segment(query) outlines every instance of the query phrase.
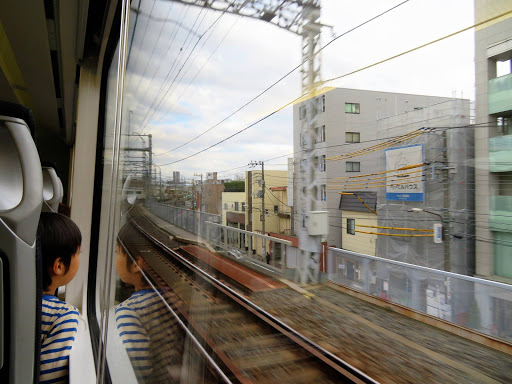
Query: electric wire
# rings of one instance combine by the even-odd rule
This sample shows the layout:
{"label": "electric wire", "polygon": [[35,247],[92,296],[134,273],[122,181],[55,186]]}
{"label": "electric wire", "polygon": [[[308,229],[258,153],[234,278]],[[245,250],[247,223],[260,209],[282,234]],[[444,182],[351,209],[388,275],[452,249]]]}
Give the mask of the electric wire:
{"label": "electric wire", "polygon": [[[191,50],[188,56],[183,63],[183,64],[176,75],[171,85],[167,90],[165,94],[161,97],[159,102],[153,111],[152,115],[149,118],[145,124],[147,113],[143,120],[143,124],[142,131],[145,129],[151,120],[151,119],[155,114],[163,101],[167,95],[177,77],[182,70],[185,65],[199,43],[209,30],[217,25],[217,24],[224,15],[229,7],[227,7],[221,14],[201,35],[197,40]],[[231,4],[232,5],[235,0],[233,0]],[[201,12],[202,10],[205,8],[201,8]],[[148,110],[148,114],[149,113],[150,110]]]}
{"label": "electric wire", "polygon": [[[488,19],[459,31],[435,40],[431,42],[415,48],[381,61],[352,72],[327,80],[322,83],[326,83],[364,70],[378,65],[419,49],[443,40],[473,28],[487,23],[496,19],[497,18],[505,16],[512,13],[512,10]],[[238,131],[226,138],[217,142],[202,150],[178,160],[173,161],[165,164],[163,166],[177,163],[188,159],[206,151],[234,137],[272,116],[283,109],[301,99],[305,95],[302,95],[274,111],[261,118],[254,123]]]}
{"label": "electric wire", "polygon": [[[240,17],[237,17],[231,26],[226,32],[219,43],[211,53],[207,59],[199,69],[194,76],[188,83],[183,91],[180,95],[169,107],[159,120],[160,121],[184,95],[188,89],[211,59],[215,53],[225,40],[236,24],[240,19]],[[213,33],[213,30],[212,30],[209,37],[204,41],[203,46],[204,46]],[[189,70],[192,66],[193,62],[187,70],[183,76],[182,79],[185,77]],[[154,156],[158,156],[171,152],[169,151],[162,153],[158,154],[154,154]],[[172,96],[172,91],[171,93],[168,97]]]}
{"label": "electric wire", "polygon": [[[165,96],[169,91],[174,83],[181,70],[183,67],[183,65],[171,82],[163,96],[159,99],[158,103],[152,111],[155,102],[158,98],[160,92],[166,85],[166,83],[174,68],[178,66],[178,60],[183,53],[188,49],[189,38],[191,34],[191,32],[189,32],[186,37],[179,52],[178,52],[164,81],[155,96],[151,105],[148,109],[142,121],[142,127],[141,132],[145,132],[144,131],[147,125],[146,121],[149,122],[156,112],[160,106]],[[204,8],[201,9],[197,16],[191,29],[193,31],[196,24],[200,17],[203,12]],[[204,32],[195,43],[197,44],[201,40],[204,35]],[[200,26],[204,20],[206,12],[197,28],[199,29]],[[187,61],[190,56],[190,54],[182,64],[185,65]],[[146,120],[150,112],[151,114],[148,120]],[[193,53],[192,49],[189,54]]]}
{"label": "electric wire", "polygon": [[[307,62],[307,58],[284,75],[236,110],[210,128],[183,144],[166,152],[165,153],[169,153],[174,151],[187,145],[201,137],[208,132],[212,130],[230,118],[249,105],[282,81],[298,69]],[[323,46],[319,48],[318,52],[314,54],[314,56],[318,55],[322,50],[340,38],[348,34],[378,18],[395,9],[408,2],[410,0],[406,0],[389,9],[358,25],[336,37]],[[162,155],[163,153],[161,153],[156,155]]]}

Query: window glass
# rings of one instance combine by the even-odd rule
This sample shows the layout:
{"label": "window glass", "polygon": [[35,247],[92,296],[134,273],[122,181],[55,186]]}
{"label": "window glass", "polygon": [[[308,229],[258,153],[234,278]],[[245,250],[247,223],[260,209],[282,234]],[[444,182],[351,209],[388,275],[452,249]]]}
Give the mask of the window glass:
{"label": "window glass", "polygon": [[345,113],[354,114],[359,114],[360,112],[360,104],[358,103],[345,103]]}
{"label": "window glass", "polygon": [[346,231],[348,234],[355,235],[355,219],[351,219],[349,217],[346,221],[347,225],[346,226]]}
{"label": "window glass", "polygon": [[346,171],[349,172],[359,172],[360,170],[360,162],[346,162]]}
{"label": "window glass", "polygon": [[360,142],[360,133],[358,132],[346,132],[345,136],[346,138],[346,142],[349,143],[356,143]]}
{"label": "window glass", "polygon": [[[367,337],[364,351],[346,350],[357,337],[343,315],[333,318],[334,309],[326,315],[315,300],[280,285],[285,278],[309,291],[317,276],[429,316],[510,341],[510,289],[473,279],[477,271],[488,280],[512,280],[510,256],[511,180],[510,73],[499,76],[488,61],[508,61],[507,49],[496,48],[511,31],[511,18],[487,26],[470,30],[414,53],[368,68],[367,55],[350,55],[348,64],[336,62],[334,44],[322,49],[324,72],[313,80],[323,85],[310,94],[306,88],[309,72],[297,69],[270,88],[283,74],[303,60],[300,48],[290,54],[289,46],[300,47],[300,37],[284,29],[281,11],[263,12],[270,2],[240,2],[226,9],[226,2],[209,2],[227,12],[197,6],[197,2],[143,0],[131,3],[123,88],[115,55],[108,76],[103,163],[99,264],[97,270],[97,312],[113,382],[150,382],[218,383],[225,369],[238,382],[322,382],[319,371],[309,366],[308,356],[277,343],[274,330],[262,328],[263,320],[237,310],[247,299],[339,356],[346,356],[383,383],[395,377],[414,383],[419,371],[436,381],[457,375],[440,364],[413,362],[414,350],[387,351],[397,338]],[[394,35],[383,44],[370,29],[358,45],[385,58],[387,52],[404,52],[412,48],[402,31],[415,41],[433,41],[431,22],[413,12],[400,19],[409,26],[397,30],[389,20],[394,10],[370,26]],[[442,35],[471,26],[483,7],[455,6],[440,14],[441,0],[413,5],[429,11]],[[511,382],[502,373],[503,360],[488,351],[477,350],[477,344],[467,344],[462,359],[448,348],[442,361],[460,361],[491,380]],[[324,0],[320,21],[340,27],[338,1]],[[404,318],[386,318],[379,327],[398,323],[399,336],[413,328]],[[436,348],[454,344],[445,333],[432,335]],[[367,14],[364,6],[355,2],[342,13]],[[315,294],[328,301],[331,295],[328,284],[315,289]],[[208,279],[218,277],[231,289],[215,290]],[[487,365],[497,361],[496,368],[478,368],[474,356],[482,356]],[[243,296],[234,304],[223,296],[232,289]],[[284,2],[287,12],[305,2]],[[230,278],[221,267],[227,265],[236,270]],[[454,89],[464,89],[464,95],[449,97]],[[272,288],[258,286],[275,277]],[[341,69],[360,70],[355,78]],[[326,109],[327,94],[335,107]],[[443,270],[466,275],[464,280]],[[243,284],[262,288],[257,293]],[[327,327],[312,328],[319,321]],[[466,369],[459,380],[468,379]],[[314,103],[307,112],[306,101]]]}

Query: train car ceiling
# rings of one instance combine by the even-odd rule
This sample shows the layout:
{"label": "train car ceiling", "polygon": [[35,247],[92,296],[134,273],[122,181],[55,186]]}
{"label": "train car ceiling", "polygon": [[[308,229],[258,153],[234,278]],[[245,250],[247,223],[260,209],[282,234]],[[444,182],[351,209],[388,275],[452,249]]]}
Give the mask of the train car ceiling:
{"label": "train car ceiling", "polygon": [[7,0],[0,2],[0,100],[21,104],[31,109],[35,117],[36,127],[35,138],[41,160],[51,161],[57,164],[57,172],[62,179],[67,195],[71,150],[74,143],[76,127],[76,110],[81,61],[88,55],[97,55],[99,42],[102,35],[105,11],[108,7],[109,1],[85,0],[70,1],[56,0]]}

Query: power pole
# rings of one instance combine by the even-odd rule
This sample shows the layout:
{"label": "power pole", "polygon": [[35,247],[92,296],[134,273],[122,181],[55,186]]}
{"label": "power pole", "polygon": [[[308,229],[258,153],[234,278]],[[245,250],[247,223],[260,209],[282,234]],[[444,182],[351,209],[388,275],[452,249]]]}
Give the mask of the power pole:
{"label": "power pole", "polygon": [[[202,211],[203,199],[203,174],[200,174],[194,173],[194,176],[200,176],[200,184],[201,182],[200,190],[200,199],[198,203],[198,207],[197,207],[199,211]],[[194,194],[196,193],[194,189]]]}
{"label": "power pole", "polygon": [[[262,234],[264,235],[266,234],[265,229],[265,219],[266,215],[265,202],[265,191],[266,185],[265,187],[264,170],[264,163],[263,161],[259,161],[255,162],[251,161],[248,165],[254,167],[258,165],[261,165],[262,169],[262,177],[261,181],[262,193],[262,201],[261,216],[262,230]],[[262,257],[265,257],[266,253],[266,240],[262,240]]]}
{"label": "power pole", "polygon": [[149,157],[148,155],[149,161],[148,167],[149,173],[149,181],[151,194],[152,194],[153,186],[152,167],[152,136],[153,135],[149,134],[148,135],[149,152],[148,150]]}
{"label": "power pole", "polygon": [[319,53],[321,25],[319,21],[320,15],[320,0],[310,0],[302,11],[303,24],[302,33],[303,48],[302,53],[303,62],[302,69],[302,93],[308,96],[301,108],[305,108],[305,115],[301,122],[302,152],[300,158],[299,168],[300,180],[298,187],[299,200],[298,205],[299,216],[301,223],[296,230],[298,234],[300,251],[294,280],[303,285],[312,282],[316,284],[319,280],[322,237],[326,237],[328,233],[318,233],[313,222],[315,214],[322,208],[322,181],[318,172],[317,163],[326,152],[317,146],[315,128],[317,127],[320,114],[325,110],[325,96],[316,97],[315,93],[321,81],[320,76],[320,57]]}

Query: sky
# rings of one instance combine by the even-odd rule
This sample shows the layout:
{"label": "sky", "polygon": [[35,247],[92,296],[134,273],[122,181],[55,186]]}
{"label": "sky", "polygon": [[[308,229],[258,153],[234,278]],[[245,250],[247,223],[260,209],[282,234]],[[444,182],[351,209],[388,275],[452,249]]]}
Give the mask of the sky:
{"label": "sky", "polygon": [[[292,107],[288,107],[221,144],[190,158],[183,160],[248,126],[300,96],[301,90],[300,69],[294,72],[227,120],[226,118],[301,63],[301,36],[266,22],[166,1],[141,0],[139,16],[132,10],[130,17],[130,50],[125,87],[124,132],[152,135],[154,163],[160,166],[163,176],[172,176],[173,170],[190,179],[196,174],[217,171],[220,178],[233,178],[242,175],[250,161],[265,161],[265,169],[286,169],[286,156],[293,154]],[[462,29],[474,24],[473,0],[411,0],[360,28],[341,37],[324,49],[321,54],[322,80],[348,73]],[[471,30],[378,66],[327,84],[329,86],[474,99],[474,31]],[[322,0],[321,22],[327,26],[322,29],[321,45],[403,1],[398,0],[362,0],[358,1]],[[208,130],[202,136],[186,145],[188,141]],[[133,1],[131,6],[137,9],[138,1]]]}

